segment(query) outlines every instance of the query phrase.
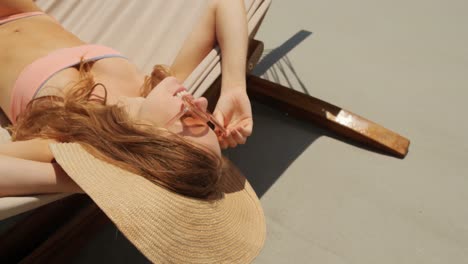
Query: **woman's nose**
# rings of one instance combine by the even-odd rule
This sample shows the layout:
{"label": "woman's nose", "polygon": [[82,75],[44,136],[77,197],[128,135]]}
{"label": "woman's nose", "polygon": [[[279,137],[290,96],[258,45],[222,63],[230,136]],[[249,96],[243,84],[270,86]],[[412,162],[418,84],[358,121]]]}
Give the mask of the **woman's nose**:
{"label": "woman's nose", "polygon": [[206,98],[204,97],[200,97],[194,100],[195,105],[203,111],[206,112],[207,110],[208,102]]}

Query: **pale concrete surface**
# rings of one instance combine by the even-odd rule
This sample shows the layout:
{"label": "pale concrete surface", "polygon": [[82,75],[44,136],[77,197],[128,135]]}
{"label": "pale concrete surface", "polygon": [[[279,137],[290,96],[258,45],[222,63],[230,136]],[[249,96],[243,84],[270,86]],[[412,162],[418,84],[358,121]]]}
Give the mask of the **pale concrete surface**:
{"label": "pale concrete surface", "polygon": [[[264,41],[267,49],[274,49],[301,30],[310,31],[310,35],[268,71],[265,77],[286,83],[286,76],[294,89],[305,90],[312,95],[357,113],[411,139],[410,154],[402,160],[363,149],[312,125],[291,119],[283,114],[259,104],[254,104],[255,120],[255,131],[248,144],[227,153],[247,176],[261,197],[267,219],[268,236],[264,249],[254,263],[370,263],[445,263],[468,263],[468,158],[467,124],[464,119],[468,80],[468,18],[465,14],[468,7],[468,2],[451,0],[375,1],[368,0],[348,1],[285,1],[275,0],[256,38]],[[145,263],[144,259],[122,237],[111,225],[88,244],[76,263]]]}
{"label": "pale concrete surface", "polygon": [[[248,144],[231,155],[249,178],[276,179],[261,198],[267,218],[268,236],[265,248],[254,263],[468,263],[468,154],[468,126],[465,120],[468,80],[468,30],[467,1],[428,1],[381,1],[360,0],[356,1],[274,1],[257,37],[265,42],[266,48],[273,49],[302,29],[313,33],[287,55],[293,68],[310,94],[364,116],[411,139],[410,154],[402,160],[371,152],[349,144],[311,125],[290,123],[279,115],[263,114],[257,119],[255,134]],[[302,89],[284,60],[273,68],[285,84],[281,66],[297,91]]]}

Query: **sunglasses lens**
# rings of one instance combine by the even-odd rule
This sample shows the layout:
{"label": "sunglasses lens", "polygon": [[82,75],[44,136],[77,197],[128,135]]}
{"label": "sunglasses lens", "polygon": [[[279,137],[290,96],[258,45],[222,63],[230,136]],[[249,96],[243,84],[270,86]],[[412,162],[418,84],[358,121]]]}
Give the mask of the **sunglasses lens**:
{"label": "sunglasses lens", "polygon": [[181,121],[184,126],[191,134],[196,135],[202,134],[207,132],[207,129],[209,129],[209,127],[206,122],[196,115],[195,116],[192,112],[188,111],[187,113],[180,118]]}
{"label": "sunglasses lens", "polygon": [[218,136],[222,136],[226,132],[224,128],[217,122],[213,115],[196,105],[192,96],[186,96],[182,97],[183,103],[181,110],[178,115],[171,119],[167,126],[168,126],[177,120],[180,120],[186,129],[190,131],[193,134],[197,134],[206,133],[208,128],[209,129],[215,130]]}

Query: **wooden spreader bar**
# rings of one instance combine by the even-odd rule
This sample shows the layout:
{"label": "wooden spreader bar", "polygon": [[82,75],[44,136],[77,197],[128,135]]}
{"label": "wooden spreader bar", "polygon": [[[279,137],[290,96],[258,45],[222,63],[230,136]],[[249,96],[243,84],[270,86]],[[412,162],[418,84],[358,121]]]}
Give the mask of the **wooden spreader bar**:
{"label": "wooden spreader bar", "polygon": [[289,88],[252,75],[247,75],[247,90],[250,97],[286,112],[295,117],[307,120],[312,121],[333,131],[343,136],[364,144],[369,145],[384,151],[397,157],[402,158],[407,154],[409,145],[409,140],[390,130],[351,112],[311,96],[302,93]]}

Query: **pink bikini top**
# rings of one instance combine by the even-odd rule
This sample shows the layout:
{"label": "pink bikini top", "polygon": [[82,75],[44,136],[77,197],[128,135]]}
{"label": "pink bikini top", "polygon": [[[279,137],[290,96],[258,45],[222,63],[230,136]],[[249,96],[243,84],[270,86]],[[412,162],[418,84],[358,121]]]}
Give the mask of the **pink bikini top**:
{"label": "pink bikini top", "polygon": [[84,45],[56,50],[44,57],[39,58],[24,68],[17,78],[14,85],[11,98],[11,120],[13,124],[16,122],[17,117],[26,107],[29,102],[34,98],[45,83],[54,75],[64,69],[78,65],[83,58],[83,62],[95,61],[106,58],[115,57],[119,57],[126,58],[118,52],[108,47],[100,45],[93,45],[88,44]]}
{"label": "pink bikini top", "polygon": [[[54,75],[64,69],[78,65],[83,60],[84,62],[95,61],[106,58],[115,57],[119,57],[126,58],[118,52],[108,47],[100,45],[91,45],[90,44],[56,50],[47,55],[36,60],[24,68],[15,81],[11,97],[11,121],[15,123],[18,115],[24,110],[29,102],[34,98],[45,83]],[[3,17],[0,17],[0,25],[20,19],[41,15],[48,15],[43,12],[38,11],[36,12],[26,12]]]}

